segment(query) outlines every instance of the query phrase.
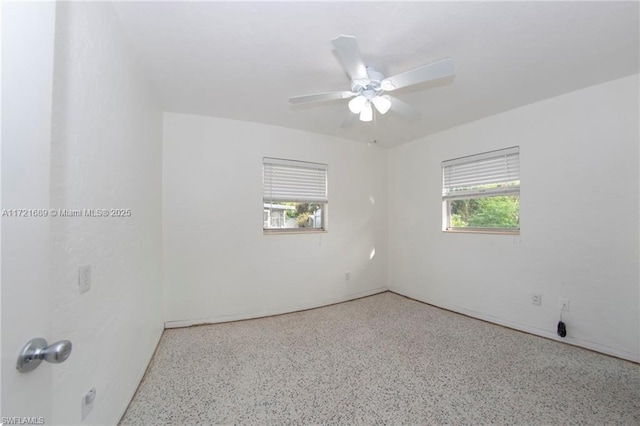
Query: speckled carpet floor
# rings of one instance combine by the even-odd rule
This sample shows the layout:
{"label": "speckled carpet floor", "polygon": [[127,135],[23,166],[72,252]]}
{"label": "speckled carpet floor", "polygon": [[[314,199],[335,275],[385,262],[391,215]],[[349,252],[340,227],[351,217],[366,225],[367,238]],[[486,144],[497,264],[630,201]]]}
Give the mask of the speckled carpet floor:
{"label": "speckled carpet floor", "polygon": [[517,424],[540,425],[577,424],[640,424],[640,369],[639,365],[458,315],[387,292],[358,300],[292,314],[230,323],[166,330],[144,380],[122,420],[121,425],[308,424],[364,425],[379,424]]}

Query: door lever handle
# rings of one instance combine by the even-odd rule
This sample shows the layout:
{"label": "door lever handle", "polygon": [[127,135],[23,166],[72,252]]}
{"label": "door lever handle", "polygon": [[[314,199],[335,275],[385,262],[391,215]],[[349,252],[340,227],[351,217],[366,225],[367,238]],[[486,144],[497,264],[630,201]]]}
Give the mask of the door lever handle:
{"label": "door lever handle", "polygon": [[68,340],[62,340],[49,345],[45,339],[41,338],[33,338],[23,348],[19,355],[16,367],[18,371],[23,373],[31,371],[38,367],[43,360],[52,363],[62,363],[70,356],[72,349],[72,343]]}

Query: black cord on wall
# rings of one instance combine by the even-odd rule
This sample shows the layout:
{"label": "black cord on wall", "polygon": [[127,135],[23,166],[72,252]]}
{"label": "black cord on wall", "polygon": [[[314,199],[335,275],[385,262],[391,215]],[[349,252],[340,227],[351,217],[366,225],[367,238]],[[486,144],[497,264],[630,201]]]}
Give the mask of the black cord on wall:
{"label": "black cord on wall", "polygon": [[560,316],[560,320],[558,323],[557,329],[557,333],[560,337],[564,338],[565,337],[567,333],[566,328],[566,324],[563,322],[562,317],[562,309],[561,307]]}

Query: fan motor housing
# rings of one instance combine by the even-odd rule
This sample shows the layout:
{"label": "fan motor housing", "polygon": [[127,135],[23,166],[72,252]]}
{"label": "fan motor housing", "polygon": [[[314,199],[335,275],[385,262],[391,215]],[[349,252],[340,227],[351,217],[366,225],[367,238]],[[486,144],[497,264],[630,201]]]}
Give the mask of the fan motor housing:
{"label": "fan motor housing", "polygon": [[370,99],[381,94],[384,91],[381,87],[381,82],[386,77],[372,67],[368,66],[366,67],[369,78],[367,79],[356,80],[352,81],[351,90],[352,92],[366,97]]}

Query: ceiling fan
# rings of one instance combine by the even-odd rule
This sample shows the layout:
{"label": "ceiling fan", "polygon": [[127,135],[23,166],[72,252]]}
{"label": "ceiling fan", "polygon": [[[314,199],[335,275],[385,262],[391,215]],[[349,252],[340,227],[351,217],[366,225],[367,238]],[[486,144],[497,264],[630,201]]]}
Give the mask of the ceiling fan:
{"label": "ceiling fan", "polygon": [[392,109],[401,114],[406,114],[411,109],[408,105],[398,99],[385,94],[394,90],[421,83],[454,75],[454,64],[452,59],[448,58],[387,78],[371,66],[366,66],[362,60],[356,38],[352,36],[342,35],[332,40],[336,53],[343,65],[351,81],[351,90],[298,96],[289,98],[289,102],[293,104],[320,102],[339,99],[351,99],[348,104],[349,110],[354,114],[359,114],[359,119],[364,122],[373,121],[374,109],[383,115]]}

